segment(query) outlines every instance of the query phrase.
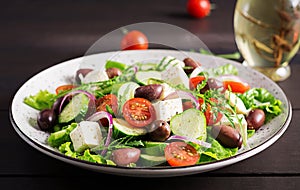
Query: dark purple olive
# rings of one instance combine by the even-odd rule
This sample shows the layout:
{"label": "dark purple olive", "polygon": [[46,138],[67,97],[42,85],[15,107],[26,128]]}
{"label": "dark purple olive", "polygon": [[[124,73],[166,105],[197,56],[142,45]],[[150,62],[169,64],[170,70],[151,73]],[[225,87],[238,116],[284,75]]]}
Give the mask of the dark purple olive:
{"label": "dark purple olive", "polygon": [[265,120],[265,114],[263,110],[259,109],[253,109],[255,110],[251,110],[247,116],[246,115],[247,127],[248,129],[252,129],[257,130],[264,124]]}
{"label": "dark purple olive", "polygon": [[78,70],[77,71],[75,77],[75,81],[80,84],[83,77],[85,77],[89,72],[93,71],[93,69],[87,68],[83,68]]}
{"label": "dark purple olive", "polygon": [[223,89],[223,82],[215,78],[208,78],[207,82],[205,86],[205,87],[200,90],[201,93],[205,93],[207,90],[214,89]]}
{"label": "dark purple olive", "polygon": [[185,63],[185,67],[189,67],[190,68],[185,68],[184,71],[188,74],[192,73],[193,70],[197,67],[201,65],[199,62],[197,62],[191,58],[188,57],[184,59],[183,62]]}
{"label": "dark purple olive", "polygon": [[110,79],[113,78],[122,74],[122,71],[120,69],[116,68],[110,68],[106,69],[106,72],[107,74]]}
{"label": "dark purple olive", "polygon": [[136,163],[139,159],[141,153],[140,149],[136,148],[120,148],[122,149],[117,149],[112,151],[111,159],[118,165],[121,166],[126,166],[131,163]]}
{"label": "dark purple olive", "polygon": [[41,130],[46,131],[51,131],[56,124],[57,122],[57,116],[55,112],[51,109],[45,109],[41,111],[40,111],[37,117],[37,123]]}
{"label": "dark purple olive", "polygon": [[210,90],[211,89],[220,89],[224,87],[223,84],[224,83],[220,80],[215,78],[208,78],[207,83],[207,84]]}
{"label": "dark purple olive", "polygon": [[212,126],[211,133],[212,136],[221,144],[226,147],[231,148],[240,148],[242,145],[242,141],[243,143],[242,137],[238,130],[230,126],[224,125],[214,125],[216,126]]}
{"label": "dark purple olive", "polygon": [[150,139],[150,140],[155,141],[164,142],[170,136],[171,132],[169,124],[166,121],[162,120],[156,120],[150,124],[148,130],[149,131],[148,135]]}
{"label": "dark purple olive", "polygon": [[141,86],[136,89],[135,92],[134,97],[137,97],[144,98],[150,101],[157,99],[159,99],[163,90],[163,89],[162,85],[158,84],[151,84],[149,85]]}

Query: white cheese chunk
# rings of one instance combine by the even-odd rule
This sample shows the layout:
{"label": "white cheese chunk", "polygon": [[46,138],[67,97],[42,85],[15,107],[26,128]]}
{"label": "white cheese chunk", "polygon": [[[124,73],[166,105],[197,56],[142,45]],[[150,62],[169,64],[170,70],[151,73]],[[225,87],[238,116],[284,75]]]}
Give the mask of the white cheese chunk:
{"label": "white cheese chunk", "polygon": [[171,99],[160,101],[153,103],[154,108],[156,112],[156,119],[159,120],[170,121],[171,118],[175,115],[183,112],[182,102],[181,98],[174,98],[176,99]]}
{"label": "white cheese chunk", "polygon": [[235,94],[234,93],[227,90],[225,92],[225,97],[229,102],[230,105],[235,108],[237,113],[240,114],[248,115],[249,111],[250,110],[247,110],[242,100]]}
{"label": "white cheese chunk", "polygon": [[169,95],[177,91],[176,90],[176,89],[173,88],[169,85],[165,83],[163,83],[161,84],[163,88],[160,98],[162,100],[168,96]]}
{"label": "white cheese chunk", "polygon": [[81,152],[88,148],[92,148],[97,146],[101,143],[102,137],[102,136],[99,124],[97,122],[87,121],[81,121],[75,129],[70,133],[70,137],[73,144],[74,150],[77,152]]}
{"label": "white cheese chunk", "polygon": [[189,88],[189,78],[185,72],[184,71],[182,67],[178,66],[173,66],[171,67],[170,67],[166,70],[162,71],[161,75],[162,79],[170,83],[171,84],[176,85],[183,84],[188,90]]}
{"label": "white cheese chunk", "polygon": [[96,82],[101,81],[109,80],[109,78],[105,70],[100,71],[98,70],[94,70],[90,72],[87,75],[81,79],[81,82],[84,83]]}

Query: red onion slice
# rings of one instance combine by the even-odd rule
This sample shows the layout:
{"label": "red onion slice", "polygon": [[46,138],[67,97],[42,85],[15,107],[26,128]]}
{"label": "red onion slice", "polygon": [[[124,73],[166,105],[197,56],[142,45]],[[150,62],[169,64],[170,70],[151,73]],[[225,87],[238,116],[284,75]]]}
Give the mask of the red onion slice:
{"label": "red onion slice", "polygon": [[203,147],[207,148],[211,148],[211,144],[207,142],[192,138],[191,138],[184,136],[177,135],[173,135],[171,136],[166,140],[178,140],[189,141],[197,144]]}
{"label": "red onion slice", "polygon": [[[110,143],[112,137],[113,129],[113,118],[111,114],[107,112],[103,111],[97,111],[99,112],[95,112],[95,113],[86,119],[89,121],[95,121],[95,122],[100,120],[101,119],[106,118],[108,120],[109,124],[107,136],[104,146],[107,147]],[[101,152],[101,155],[104,155],[106,153],[106,149]]]}
{"label": "red onion slice", "polygon": [[162,100],[172,99],[176,98],[187,99],[193,102],[195,106],[196,110],[197,108],[198,110],[200,105],[197,99],[192,93],[180,90],[178,90],[170,94]]}

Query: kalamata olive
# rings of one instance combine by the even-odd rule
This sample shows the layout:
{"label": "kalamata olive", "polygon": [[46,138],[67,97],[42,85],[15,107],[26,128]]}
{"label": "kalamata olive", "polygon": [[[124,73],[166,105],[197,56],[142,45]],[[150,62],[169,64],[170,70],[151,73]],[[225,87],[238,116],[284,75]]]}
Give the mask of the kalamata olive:
{"label": "kalamata olive", "polygon": [[221,80],[214,78],[208,78],[207,83],[207,84],[210,90],[211,89],[218,89],[223,88],[223,82]]}
{"label": "kalamata olive", "polygon": [[251,110],[247,116],[246,115],[247,127],[248,129],[252,129],[257,130],[264,124],[265,120],[265,114],[263,110],[259,109],[253,109],[255,110]]}
{"label": "kalamata olive", "polygon": [[77,83],[81,83],[81,79],[86,76],[89,72],[93,71],[93,69],[87,68],[84,68],[80,69],[76,71],[75,80]]}
{"label": "kalamata olive", "polygon": [[162,85],[158,84],[151,84],[147,85],[138,87],[135,91],[134,97],[137,97],[144,98],[150,101],[157,99],[160,97],[163,90],[163,89]]}
{"label": "kalamata olive", "polygon": [[192,73],[193,70],[197,67],[201,65],[199,62],[197,62],[191,58],[188,57],[184,59],[183,62],[184,62],[186,67],[191,67],[189,68],[185,68],[184,71],[188,74]]}
{"label": "kalamata olive", "polygon": [[149,131],[148,135],[150,139],[151,140],[156,141],[163,142],[170,136],[171,132],[169,124],[166,121],[162,120],[156,120],[150,124],[148,130]]}
{"label": "kalamata olive", "polygon": [[224,125],[213,125],[211,131],[211,135],[221,144],[226,147],[231,148],[240,148],[242,145],[242,141],[243,143],[242,137],[238,130],[230,126]]}
{"label": "kalamata olive", "polygon": [[206,85],[200,90],[201,93],[205,93],[207,90],[212,89],[223,89],[223,82],[215,78],[208,78]]}
{"label": "kalamata olive", "polygon": [[141,153],[140,149],[136,148],[120,148],[122,149],[117,149],[112,151],[111,159],[118,165],[121,166],[126,166],[131,163],[134,163],[138,161]]}
{"label": "kalamata olive", "polygon": [[40,111],[37,117],[37,123],[41,130],[46,131],[51,131],[56,124],[57,122],[57,116],[55,112],[51,109],[45,109],[41,111]]}
{"label": "kalamata olive", "polygon": [[105,70],[107,71],[106,72],[108,76],[110,79],[120,75],[122,74],[122,71],[118,68],[109,68]]}

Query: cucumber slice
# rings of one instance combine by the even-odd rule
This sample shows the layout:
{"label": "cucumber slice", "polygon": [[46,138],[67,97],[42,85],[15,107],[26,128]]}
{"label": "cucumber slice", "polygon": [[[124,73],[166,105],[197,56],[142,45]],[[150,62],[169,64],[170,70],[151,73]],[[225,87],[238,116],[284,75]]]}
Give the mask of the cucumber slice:
{"label": "cucumber slice", "polygon": [[172,117],[170,121],[170,127],[172,132],[176,135],[185,136],[189,138],[198,139],[204,141],[205,141],[207,136],[206,125],[206,119],[204,113],[199,110],[195,108],[191,108],[184,111],[183,112]]}
{"label": "cucumber slice", "polygon": [[86,95],[81,93],[74,96],[71,100],[65,107],[59,115],[58,120],[59,123],[66,123],[70,122],[74,120],[80,121],[83,119],[87,112],[89,107],[89,99]]}
{"label": "cucumber slice", "polygon": [[157,71],[138,71],[136,74],[136,80],[139,84],[144,85],[145,85],[149,84],[149,80],[152,79],[156,79],[161,80],[161,72]]}
{"label": "cucumber slice", "polygon": [[161,165],[166,162],[166,160],[165,156],[155,156],[146,154],[142,154],[141,153],[140,158],[138,162],[138,166],[139,165],[142,167],[156,166]]}
{"label": "cucumber slice", "polygon": [[123,119],[119,118],[113,118],[113,122],[114,130],[113,135],[115,138],[119,137],[130,136],[134,136],[136,137],[145,135],[147,132],[148,131],[144,128],[139,128],[131,126],[128,122]]}

